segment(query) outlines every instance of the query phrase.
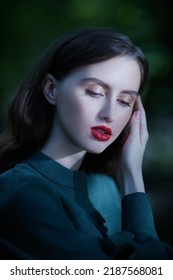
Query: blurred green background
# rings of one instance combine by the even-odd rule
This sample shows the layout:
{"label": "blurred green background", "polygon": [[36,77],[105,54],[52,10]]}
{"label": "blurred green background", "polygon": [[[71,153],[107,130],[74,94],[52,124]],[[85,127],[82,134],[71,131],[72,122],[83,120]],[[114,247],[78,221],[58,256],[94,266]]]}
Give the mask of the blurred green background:
{"label": "blurred green background", "polygon": [[1,30],[0,47],[0,67],[1,71],[0,80],[0,121],[1,129],[5,122],[6,111],[9,98],[21,80],[32,67],[38,57],[49,44],[66,31],[83,26],[108,27],[121,32],[128,34],[135,43],[142,48],[148,58],[150,66],[150,77],[143,97],[144,105],[146,109],[150,138],[147,147],[143,167],[145,184],[154,212],[156,227],[160,238],[165,241],[173,245],[173,229],[172,225],[173,205],[173,92],[172,88],[173,58],[173,38],[172,9],[168,0],[164,1],[158,0],[91,0],[86,1],[78,0],[32,0],[28,1],[16,0],[0,0],[0,26]]}

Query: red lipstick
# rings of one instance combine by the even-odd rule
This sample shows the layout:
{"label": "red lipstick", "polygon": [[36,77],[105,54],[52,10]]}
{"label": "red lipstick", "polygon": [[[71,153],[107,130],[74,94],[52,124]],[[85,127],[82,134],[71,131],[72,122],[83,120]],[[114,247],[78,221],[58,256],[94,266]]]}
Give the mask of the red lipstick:
{"label": "red lipstick", "polygon": [[94,137],[99,140],[102,141],[107,141],[111,138],[112,132],[113,131],[109,128],[104,126],[97,126],[95,127],[91,127],[91,133],[93,136]]}

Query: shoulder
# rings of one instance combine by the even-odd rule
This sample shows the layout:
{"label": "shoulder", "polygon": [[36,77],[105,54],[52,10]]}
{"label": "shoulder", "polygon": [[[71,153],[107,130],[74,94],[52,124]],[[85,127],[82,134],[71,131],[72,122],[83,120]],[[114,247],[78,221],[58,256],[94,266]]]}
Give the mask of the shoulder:
{"label": "shoulder", "polygon": [[37,182],[42,179],[41,178],[35,171],[34,173],[34,169],[24,162],[22,162],[16,165],[12,168],[6,171],[0,175],[0,187],[11,185],[16,186],[20,186],[26,183],[26,182],[30,182],[35,181]]}
{"label": "shoulder", "polygon": [[27,163],[23,162],[18,164],[11,169],[8,170],[0,175],[0,195],[1,193],[0,200],[2,200],[0,201],[10,199],[8,200],[14,199],[14,198],[23,196],[23,197],[27,196],[27,197],[31,195],[34,196],[41,193],[44,194],[48,188],[50,183],[30,166]]}
{"label": "shoulder", "polygon": [[61,202],[59,197],[54,186],[54,184],[42,176],[26,163],[24,162],[19,164],[18,164],[12,169],[7,171],[0,175],[0,209],[1,214],[8,216],[9,214],[17,217],[22,216],[24,219],[24,214],[33,216],[33,208],[35,215],[39,215],[40,211],[46,213],[48,208],[52,209],[53,207],[58,205],[61,206]]}

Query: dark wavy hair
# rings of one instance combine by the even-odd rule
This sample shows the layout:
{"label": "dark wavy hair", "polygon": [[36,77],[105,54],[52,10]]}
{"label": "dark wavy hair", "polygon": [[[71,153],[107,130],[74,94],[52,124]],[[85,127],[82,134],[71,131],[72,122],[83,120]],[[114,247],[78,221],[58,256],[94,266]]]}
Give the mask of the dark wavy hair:
{"label": "dark wavy hair", "polygon": [[[84,28],[69,32],[52,44],[39,60],[30,74],[28,74],[21,84],[14,96],[8,111],[7,128],[0,138],[0,173],[11,168],[17,163],[22,161],[36,151],[41,150],[47,139],[51,130],[53,119],[53,106],[47,102],[42,91],[42,85],[45,78],[46,74],[50,73],[58,80],[62,80],[74,69],[82,66],[105,61],[114,57],[123,56],[127,56],[132,58],[138,63],[141,73],[141,81],[139,91],[139,95],[143,91],[146,81],[148,73],[148,63],[141,49],[135,46],[129,38],[125,35],[106,28]],[[99,155],[87,155],[84,161],[85,168],[90,171],[106,170],[110,167],[109,157],[112,152],[112,148],[114,151],[118,140]],[[105,165],[103,165],[103,161],[99,161],[106,156]]]}

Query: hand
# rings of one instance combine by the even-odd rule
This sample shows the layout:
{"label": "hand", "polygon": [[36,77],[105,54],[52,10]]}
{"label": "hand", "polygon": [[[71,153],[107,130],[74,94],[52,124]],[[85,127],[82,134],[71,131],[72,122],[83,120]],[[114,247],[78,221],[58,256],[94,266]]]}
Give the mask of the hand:
{"label": "hand", "polygon": [[142,165],[143,157],[145,149],[148,139],[148,133],[145,112],[139,95],[134,106],[133,112],[129,124],[130,128],[129,134],[127,135],[122,148],[121,155],[117,172],[117,180],[120,186],[123,195],[139,191],[140,192],[144,192],[144,186],[142,174]]}
{"label": "hand", "polygon": [[123,168],[134,169],[134,171],[140,171],[138,170],[142,168],[142,162],[145,149],[148,139],[148,132],[147,128],[145,111],[144,110],[140,96],[138,96],[134,106],[133,113],[131,117],[129,125],[130,125],[130,131],[128,136],[126,136],[127,138],[123,146],[121,156],[121,164]]}

